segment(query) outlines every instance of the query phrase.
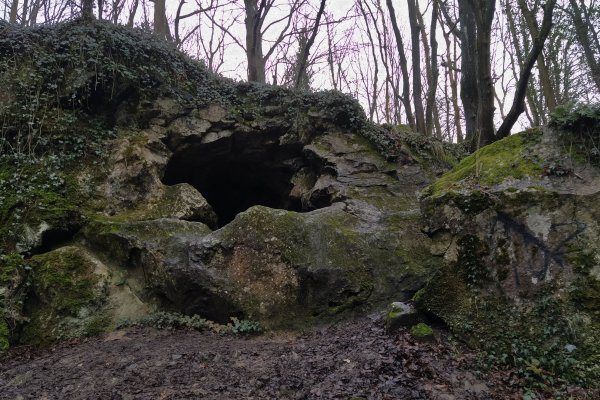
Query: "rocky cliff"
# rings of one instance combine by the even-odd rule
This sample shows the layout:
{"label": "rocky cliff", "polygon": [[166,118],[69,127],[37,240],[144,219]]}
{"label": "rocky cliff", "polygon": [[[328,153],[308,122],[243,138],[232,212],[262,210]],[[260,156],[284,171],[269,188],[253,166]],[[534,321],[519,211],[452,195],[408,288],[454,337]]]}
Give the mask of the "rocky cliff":
{"label": "rocky cliff", "polygon": [[212,74],[198,63],[144,33],[97,22],[88,24],[76,21],[57,26],[26,30],[9,26],[0,43],[3,92],[0,103],[3,120],[2,155],[0,162],[0,215],[2,224],[0,284],[4,317],[0,326],[3,347],[20,342],[44,344],[54,340],[102,332],[123,320],[132,320],[156,310],[176,311],[223,323],[232,317],[256,320],[269,327],[300,327],[346,313],[368,309],[389,300],[407,300],[432,276],[440,262],[429,253],[430,239],[422,232],[416,192],[430,182],[435,168],[452,162],[451,148],[398,130],[370,125],[355,100],[335,92],[297,92],[275,87],[233,82]]}
{"label": "rocky cliff", "polygon": [[599,375],[600,285],[598,136],[597,120],[562,119],[572,125],[526,131],[481,149],[438,179],[437,173],[456,163],[459,154],[453,147],[410,134],[404,128],[369,124],[356,100],[335,92],[299,92],[276,87],[234,82],[210,73],[204,66],[145,33],[98,22],[73,22],[29,29],[3,25],[0,41],[0,121],[0,311],[0,350],[14,343],[47,344],[56,340],[99,333],[160,310],[175,311],[223,324],[233,318],[255,320],[270,328],[298,328],[411,298],[429,318],[442,322],[467,343],[482,350],[490,362],[516,365],[522,374],[546,383],[562,379],[593,387]]}

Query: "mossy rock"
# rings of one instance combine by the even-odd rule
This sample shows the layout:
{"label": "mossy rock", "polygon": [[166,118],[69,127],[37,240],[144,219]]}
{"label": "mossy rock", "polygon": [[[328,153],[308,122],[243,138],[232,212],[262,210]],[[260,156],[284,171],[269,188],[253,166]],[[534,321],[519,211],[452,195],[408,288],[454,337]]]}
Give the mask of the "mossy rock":
{"label": "mossy rock", "polygon": [[461,186],[464,181],[470,179],[475,183],[489,187],[501,183],[508,178],[519,179],[527,177],[537,178],[542,176],[543,171],[541,161],[536,159],[534,155],[530,153],[530,148],[541,141],[542,129],[535,128],[518,134],[512,135],[480,149],[473,154],[465,158],[455,167],[438,179],[427,191],[428,195],[436,196]]}
{"label": "mossy rock", "polygon": [[412,336],[416,338],[422,339],[432,337],[434,333],[433,329],[428,325],[424,323],[419,323],[411,327],[410,331]]}
{"label": "mossy rock", "polygon": [[[253,83],[237,83],[214,74],[170,45],[143,32],[99,21],[75,21],[29,29],[11,25],[0,39],[0,55],[10,55],[11,63],[0,63],[0,82],[7,90],[0,113],[15,132],[38,127],[40,139],[35,152],[10,156],[1,150],[19,148],[20,135],[4,135],[10,140],[0,145],[0,252],[21,251],[26,257],[40,252],[28,261],[33,279],[22,314],[32,320],[23,328],[22,341],[40,344],[101,331],[114,322],[110,304],[114,284],[107,275],[123,274],[124,285],[141,297],[160,300],[165,307],[190,314],[197,313],[227,320],[232,316],[256,316],[268,325],[304,327],[308,323],[368,309],[395,299],[406,300],[438,269],[439,261],[428,253],[429,239],[420,231],[418,203],[414,192],[430,180],[420,166],[436,160],[445,165],[455,161],[450,148],[402,130],[403,139],[398,143],[394,130],[372,129],[357,100],[334,91],[306,92]],[[217,230],[214,212],[192,185],[203,187],[194,175],[167,178],[170,162],[208,138],[208,153],[237,158],[237,151],[248,151],[251,164],[264,161],[269,171],[314,169],[296,197],[281,202],[281,206],[310,212],[300,213],[257,206],[240,213],[233,222]],[[40,226],[67,233],[56,242],[38,244]],[[98,260],[107,260],[109,274],[97,274]],[[295,175],[280,185],[285,198]],[[415,172],[419,178],[409,182],[400,181]],[[204,126],[206,137],[198,134],[196,126]],[[24,185],[13,185],[15,172]],[[31,241],[18,240],[32,231]]]}
{"label": "mossy rock", "polygon": [[[421,203],[426,230],[433,240],[432,251],[440,257],[442,266],[415,299],[421,309],[440,318],[464,341],[483,352],[493,362],[510,364],[531,380],[561,379],[585,386],[592,386],[600,377],[600,369],[595,366],[600,358],[600,337],[597,329],[600,306],[600,249],[597,242],[600,235],[598,170],[590,166],[579,176],[548,177],[542,167],[542,154],[560,154],[560,145],[547,130],[542,137],[537,130],[513,136],[483,148],[465,160],[425,191]],[[580,183],[589,178],[588,184]]]}
{"label": "mossy rock", "polygon": [[27,319],[23,309],[23,303],[29,292],[31,281],[31,271],[22,255],[14,253],[11,253],[0,257],[0,347],[5,351],[14,339],[21,326]]}
{"label": "mossy rock", "polygon": [[34,281],[32,293],[28,297],[25,307],[31,321],[23,327],[22,342],[38,345],[48,344],[56,340],[96,334],[107,329],[110,321],[105,309],[108,297],[108,277],[100,275],[96,271],[97,265],[79,249],[75,247],[67,247],[44,254],[32,257],[29,263],[33,271]]}
{"label": "mossy rock", "polygon": [[419,226],[410,217],[404,225],[395,225],[384,219],[385,223],[366,223],[360,217],[344,211],[344,204],[308,213],[299,213],[256,206],[239,215],[233,222],[202,240],[197,252],[207,255],[199,264],[227,276],[228,282],[222,290],[230,294],[230,299],[250,318],[257,319],[269,326],[297,326],[322,318],[328,318],[354,310],[366,309],[387,302],[391,296],[405,300],[407,295],[420,288],[437,267],[437,262],[428,252],[428,248],[410,228]]}

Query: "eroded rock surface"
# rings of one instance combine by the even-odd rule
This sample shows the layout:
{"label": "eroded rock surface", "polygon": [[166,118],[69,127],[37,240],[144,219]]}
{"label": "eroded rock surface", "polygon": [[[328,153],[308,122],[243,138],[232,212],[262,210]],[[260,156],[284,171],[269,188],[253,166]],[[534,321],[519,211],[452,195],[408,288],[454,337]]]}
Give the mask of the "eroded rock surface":
{"label": "eroded rock surface", "polygon": [[[336,92],[295,91],[273,86],[235,82],[216,75],[161,40],[139,31],[98,21],[71,21],[54,26],[29,28],[7,27],[0,50],[14,61],[2,66],[1,82],[9,95],[0,98],[0,115],[8,128],[0,144],[0,309],[0,351],[21,341],[54,339],[112,329],[118,318],[132,318],[146,310],[162,309],[195,314],[224,323],[232,316],[254,319],[273,327],[303,326],[354,310],[360,311],[391,300],[405,300],[421,287],[436,269],[438,260],[428,253],[430,239],[419,230],[419,207],[415,192],[429,183],[433,173],[425,171],[438,157],[443,164],[453,160],[443,145],[413,134],[400,126],[383,127],[370,124],[357,101]],[[73,273],[44,288],[35,268],[46,265]],[[59,288],[69,288],[81,281],[75,292],[89,294],[88,301],[63,308]],[[130,315],[108,304],[120,298],[126,303],[144,304]],[[35,145],[19,133],[29,131],[36,126]],[[91,264],[105,266],[102,276],[91,272]],[[132,297],[111,296],[125,288]],[[91,324],[89,315],[105,315]],[[21,112],[36,103],[31,115]]]}
{"label": "eroded rock surface", "polygon": [[[423,307],[439,317],[471,344],[494,350],[495,354],[516,354],[514,364],[535,362],[540,368],[578,380],[598,375],[600,312],[600,281],[598,273],[600,262],[600,187],[597,183],[600,171],[592,165],[574,163],[572,173],[564,176],[554,176],[544,173],[542,166],[547,156],[565,150],[556,144],[553,131],[539,131],[511,137],[483,149],[471,158],[479,158],[479,176],[468,158],[426,191],[421,203],[425,219],[425,230],[433,240],[431,252],[443,261],[443,266],[417,297]],[[508,170],[507,176],[491,176],[504,168],[502,156],[503,149],[511,147],[523,164]],[[513,176],[519,171],[530,171],[525,176]],[[577,365],[571,365],[570,356],[578,360]]]}
{"label": "eroded rock surface", "polygon": [[352,309],[369,308],[390,299],[406,299],[422,286],[435,269],[435,258],[429,255],[429,238],[420,232],[418,204],[415,193],[419,184],[402,182],[396,177],[404,172],[404,166],[390,163],[381,156],[355,131],[341,129],[317,112],[301,125],[277,116],[235,117],[222,107],[214,105],[200,110],[176,110],[172,102],[160,99],[153,107],[159,111],[146,129],[137,132],[137,141],[118,142],[114,161],[119,168],[113,170],[101,189],[114,199],[84,230],[83,238],[89,246],[132,268],[143,281],[140,296],[158,296],[166,307],[223,322],[234,316],[256,319],[269,326],[298,326]]}

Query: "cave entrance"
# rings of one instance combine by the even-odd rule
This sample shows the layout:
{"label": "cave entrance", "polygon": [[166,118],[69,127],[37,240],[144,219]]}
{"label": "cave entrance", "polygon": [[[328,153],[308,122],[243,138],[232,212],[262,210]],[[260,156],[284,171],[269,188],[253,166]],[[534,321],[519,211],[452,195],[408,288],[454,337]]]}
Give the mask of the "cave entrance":
{"label": "cave entrance", "polygon": [[[165,184],[171,185],[181,183],[191,184],[204,196],[217,215],[219,228],[231,222],[237,214],[255,205],[259,205],[293,211],[309,211],[317,207],[303,206],[300,196],[292,194],[294,176],[299,173],[311,180],[310,187],[315,181],[313,169],[302,155],[302,146],[285,148],[275,144],[262,144],[258,146],[246,146],[237,151],[231,145],[224,148],[208,145],[194,145],[175,152],[168,163],[163,180]],[[328,205],[323,203],[319,208]]]}

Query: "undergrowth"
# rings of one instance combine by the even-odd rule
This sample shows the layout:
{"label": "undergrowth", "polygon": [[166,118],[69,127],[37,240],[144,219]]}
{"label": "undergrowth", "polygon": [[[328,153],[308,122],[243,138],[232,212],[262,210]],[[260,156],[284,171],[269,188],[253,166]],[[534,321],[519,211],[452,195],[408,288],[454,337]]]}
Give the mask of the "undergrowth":
{"label": "undergrowth", "polygon": [[569,155],[577,161],[586,162],[596,166],[600,166],[600,103],[592,104],[568,103],[568,104],[557,107],[551,115],[550,126],[556,128],[558,132],[559,139]]}
{"label": "undergrowth", "polygon": [[129,327],[151,327],[157,329],[165,329],[169,330],[180,329],[190,329],[200,331],[210,331],[221,334],[226,333],[231,333],[239,335],[253,335],[263,333],[264,329],[258,322],[249,320],[235,318],[231,318],[231,322],[227,324],[219,324],[196,315],[191,316],[173,312],[156,312],[143,317],[137,320],[122,320],[117,323],[117,329],[121,329]]}
{"label": "undergrowth", "polygon": [[367,123],[363,131],[363,135],[375,146],[380,153],[390,161],[411,162],[419,163],[425,167],[434,167],[449,168],[457,164],[468,153],[462,145],[445,142],[419,134],[411,130],[410,126],[402,125],[389,125],[391,124],[378,125],[371,123]]}

